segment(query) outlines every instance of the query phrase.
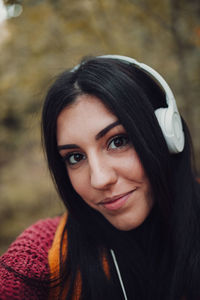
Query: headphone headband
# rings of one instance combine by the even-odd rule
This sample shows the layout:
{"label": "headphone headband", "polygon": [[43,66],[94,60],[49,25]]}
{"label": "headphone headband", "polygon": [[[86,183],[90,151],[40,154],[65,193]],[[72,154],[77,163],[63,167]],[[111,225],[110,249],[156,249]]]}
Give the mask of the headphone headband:
{"label": "headphone headband", "polygon": [[163,77],[155,70],[149,66],[143,63],[138,62],[137,60],[130,57],[119,55],[103,55],[101,56],[97,56],[100,58],[108,58],[120,60],[136,65],[136,67],[137,67],[149,75],[155,80],[156,78],[157,83],[161,86],[164,91],[166,95],[166,101],[169,108],[172,105],[178,111],[174,96],[172,91],[167,83]]}

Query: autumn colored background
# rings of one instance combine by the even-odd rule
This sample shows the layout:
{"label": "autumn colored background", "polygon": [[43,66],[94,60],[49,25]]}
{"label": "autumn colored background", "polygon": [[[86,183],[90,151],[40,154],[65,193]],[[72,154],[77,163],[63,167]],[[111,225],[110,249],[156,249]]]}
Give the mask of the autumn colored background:
{"label": "autumn colored background", "polygon": [[41,108],[45,93],[57,74],[79,62],[80,58],[87,55],[116,54],[128,55],[148,64],[157,70],[165,77],[175,94],[180,111],[187,122],[191,131],[195,150],[197,167],[200,175],[200,84],[200,0],[175,0],[42,0],[6,1],[0,0],[0,148],[0,253],[4,252],[12,240],[25,228],[40,218],[50,217],[62,213],[63,207],[55,192],[47,170],[40,142],[40,120]]}

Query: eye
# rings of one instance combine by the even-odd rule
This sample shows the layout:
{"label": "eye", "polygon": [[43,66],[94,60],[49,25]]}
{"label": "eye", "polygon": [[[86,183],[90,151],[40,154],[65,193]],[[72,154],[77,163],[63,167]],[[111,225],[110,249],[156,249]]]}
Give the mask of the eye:
{"label": "eye", "polygon": [[109,150],[110,149],[114,149],[121,148],[125,146],[129,143],[129,140],[127,136],[125,135],[121,135],[117,136],[111,139],[111,140],[108,145]]}
{"label": "eye", "polygon": [[75,165],[86,158],[85,155],[84,155],[80,153],[68,153],[67,155],[63,157],[63,160],[69,164],[70,165]]}

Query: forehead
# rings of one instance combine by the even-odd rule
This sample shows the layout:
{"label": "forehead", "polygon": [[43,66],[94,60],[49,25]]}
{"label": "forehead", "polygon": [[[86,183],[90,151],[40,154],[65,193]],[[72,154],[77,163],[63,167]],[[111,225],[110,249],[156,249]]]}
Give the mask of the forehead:
{"label": "forehead", "polygon": [[88,137],[96,135],[100,131],[107,126],[113,122],[117,121],[117,117],[107,109],[100,99],[94,96],[90,95],[82,95],[77,98],[73,104],[63,109],[58,117],[57,122],[57,143],[62,144],[80,137]]}

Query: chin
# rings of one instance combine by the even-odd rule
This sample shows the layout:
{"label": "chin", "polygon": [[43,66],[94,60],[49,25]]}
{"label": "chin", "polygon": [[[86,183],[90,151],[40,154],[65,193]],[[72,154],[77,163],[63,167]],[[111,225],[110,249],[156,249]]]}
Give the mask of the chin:
{"label": "chin", "polygon": [[128,217],[124,219],[125,218],[119,218],[119,220],[112,220],[106,219],[117,229],[123,231],[129,231],[135,229],[144,223],[144,222],[148,216],[149,215],[144,215],[146,216],[142,216],[139,218],[140,217],[135,218],[133,217],[128,219]]}
{"label": "chin", "polygon": [[129,231],[134,229],[141,225],[144,222],[141,222],[136,224],[135,222],[133,223],[134,222],[129,223],[125,222],[111,222],[108,220],[112,225],[113,226],[117,229],[123,231]]}

